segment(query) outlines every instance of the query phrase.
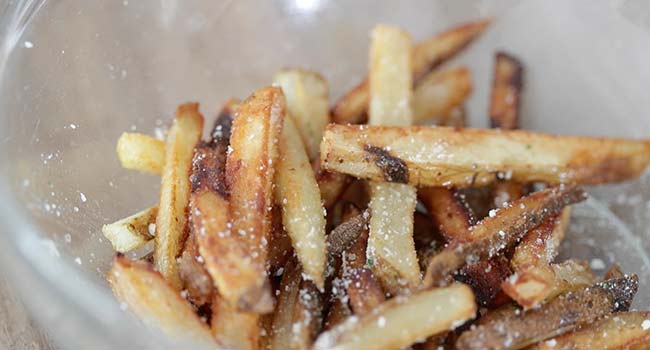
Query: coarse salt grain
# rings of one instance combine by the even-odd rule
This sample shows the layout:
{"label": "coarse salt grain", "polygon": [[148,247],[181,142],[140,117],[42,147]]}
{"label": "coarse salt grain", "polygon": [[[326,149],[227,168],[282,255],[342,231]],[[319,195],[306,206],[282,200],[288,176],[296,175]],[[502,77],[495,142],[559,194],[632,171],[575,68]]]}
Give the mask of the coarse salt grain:
{"label": "coarse salt grain", "polygon": [[642,322],[641,326],[643,330],[647,330],[650,329],[650,319],[647,319]]}

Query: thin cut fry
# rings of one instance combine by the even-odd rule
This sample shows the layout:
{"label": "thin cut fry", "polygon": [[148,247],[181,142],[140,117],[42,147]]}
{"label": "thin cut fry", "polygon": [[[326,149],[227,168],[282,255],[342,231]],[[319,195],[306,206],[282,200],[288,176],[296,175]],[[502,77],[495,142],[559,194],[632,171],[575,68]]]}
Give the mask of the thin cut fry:
{"label": "thin cut fry", "polygon": [[150,136],[136,133],[123,133],[118,140],[117,147],[117,154],[122,166],[127,169],[135,170],[146,173],[160,174],[162,170],[165,160],[165,145],[164,141],[159,140]]}
{"label": "thin cut fry", "polygon": [[556,136],[522,131],[459,129],[440,127],[399,127],[343,125],[330,124],[325,132],[321,148],[322,165],[325,169],[344,173],[365,179],[406,183],[417,186],[454,186],[461,187],[489,183],[496,179],[510,178],[523,183],[538,181],[554,184],[560,183],[593,184],[620,181],[636,177],[650,165],[650,140],[637,141],[626,139]]}
{"label": "thin cut fry", "polygon": [[[425,74],[449,59],[459,52],[488,27],[491,21],[490,19],[484,19],[452,28],[429,39],[415,46],[413,53],[413,76],[415,81]],[[369,81],[367,78],[338,100],[332,111],[332,117],[334,122],[341,124],[354,124],[363,123],[370,98],[370,86]]]}
{"label": "thin cut fry", "polygon": [[323,321],[323,301],[318,289],[312,281],[302,279],[298,293],[293,312],[292,326],[291,349],[304,350],[310,350],[311,346],[321,329]]}
{"label": "thin cut fry", "polygon": [[343,323],[321,334],[316,341],[313,350],[335,349],[340,350],[355,350],[359,349],[374,350],[389,350],[398,349],[408,346],[421,339],[459,326],[475,315],[477,308],[470,288],[461,284],[456,284],[446,288],[435,289],[419,292],[408,297],[398,296],[382,304],[369,313],[361,317],[353,316]]}
{"label": "thin cut fry", "polygon": [[324,275],[326,260],[325,229],[326,223],[319,190],[313,171],[297,129],[291,119],[287,117],[285,121],[282,136],[279,143],[280,152],[275,177],[275,202],[282,206],[283,223],[286,231],[291,238],[292,244],[304,271],[316,284],[320,289],[324,288]]}
{"label": "thin cut fry", "polygon": [[278,270],[284,268],[284,267],[289,259],[293,254],[293,250],[291,244],[291,239],[286,232],[282,223],[282,211],[280,206],[274,204],[271,215],[272,219],[272,225],[271,234],[269,242],[269,250],[268,254],[269,266],[269,271],[272,275],[278,272]]}
{"label": "thin cut fry", "polygon": [[320,141],[322,137],[323,130],[329,122],[329,112],[328,110],[329,90],[327,82],[320,74],[312,71],[297,69],[287,69],[276,73],[273,81],[281,87],[286,98],[288,114],[292,118],[299,133],[310,160],[318,159]]}
{"label": "thin cut fry", "polygon": [[245,259],[239,264],[244,264],[251,273],[246,279],[239,277],[237,295],[235,304],[244,311],[252,311],[263,313],[272,311],[273,306],[269,283],[266,275],[267,253],[271,227],[272,186],[278,155],[278,141],[286,114],[283,94],[280,88],[267,87],[257,91],[239,106],[236,119],[234,120],[230,139],[232,150],[228,155],[226,171],[230,192],[230,207],[229,211],[232,222],[232,235],[243,250]]}
{"label": "thin cut fry", "polygon": [[256,314],[239,311],[226,300],[222,298],[216,293],[212,301],[211,308],[211,331],[218,344],[226,349],[239,350],[258,350],[259,340],[259,329],[258,325],[259,315]]}
{"label": "thin cut fry", "polygon": [[131,261],[119,255],[113,260],[113,264],[107,275],[107,280],[118,299],[125,303],[132,312],[142,320],[144,324],[160,329],[172,338],[187,341],[201,349],[213,349],[217,346],[206,324],[198,318],[189,302],[182,298],[179,293],[170,286],[159,273],[154,271],[148,263]]}
{"label": "thin cut fry", "polygon": [[432,121],[436,124],[444,125],[446,123],[450,113],[453,109],[461,105],[464,100],[469,96],[472,90],[471,72],[465,67],[460,67],[439,72],[434,71],[425,76],[416,84],[413,95],[413,120],[414,124],[420,124]]}
{"label": "thin cut fry", "polygon": [[424,286],[429,287],[442,283],[452,273],[469,263],[474,263],[482,259],[489,258],[510,247],[519,240],[531,229],[537,226],[549,217],[557,214],[566,206],[584,200],[586,195],[581,189],[563,186],[537,192],[512,203],[509,207],[495,211],[492,216],[487,217],[473,227],[472,232],[473,238],[471,242],[448,246],[440,253],[434,256],[428,266],[424,281]]}
{"label": "thin cut fry", "polygon": [[154,238],[149,229],[150,225],[155,223],[155,219],[158,211],[157,205],[110,224],[104,225],[102,228],[103,235],[111,242],[115,251],[125,253],[140,248]]}
{"label": "thin cut fry", "polygon": [[175,118],[168,132],[165,149],[165,164],[162,171],[159,207],[156,219],[156,231],[154,251],[154,263],[156,268],[175,289],[180,290],[181,283],[176,263],[176,259],[181,252],[183,242],[187,234],[187,216],[190,193],[190,182],[189,178],[194,149],[201,137],[203,126],[203,118],[198,109],[198,104],[188,103],[178,107]]}
{"label": "thin cut fry", "polygon": [[520,349],[532,344],[563,334],[581,325],[590,323],[598,318],[616,311],[626,311],[630,306],[632,299],[638,288],[638,276],[632,275],[623,278],[601,282],[583,289],[562,295],[538,308],[516,313],[509,313],[502,317],[480,325],[462,334],[455,345],[461,349],[473,350]]}
{"label": "thin cut fry", "polygon": [[587,325],[575,331],[532,346],[527,350],[589,350],[593,349],[610,350],[617,350],[628,349],[633,346],[645,344],[646,347],[650,342],[650,329],[647,325],[650,319],[650,312],[635,311],[637,312],[623,312],[610,315],[589,325]]}
{"label": "thin cut fry", "polygon": [[418,193],[420,198],[427,209],[431,218],[445,239],[449,242],[468,242],[472,237],[470,229],[472,225],[476,223],[471,211],[467,205],[452,189],[441,187],[420,188]]}
{"label": "thin cut fry", "polygon": [[521,96],[523,85],[523,66],[517,58],[503,52],[496,52],[494,67],[490,109],[490,121],[491,127],[510,130],[519,128],[520,120],[519,112],[520,112]]}
{"label": "thin cut fry", "polygon": [[376,307],[386,301],[386,297],[381,288],[381,287],[370,270],[366,268],[362,267],[349,271],[344,277],[349,283],[347,290],[350,302],[350,305],[355,315],[361,316],[370,312]]}

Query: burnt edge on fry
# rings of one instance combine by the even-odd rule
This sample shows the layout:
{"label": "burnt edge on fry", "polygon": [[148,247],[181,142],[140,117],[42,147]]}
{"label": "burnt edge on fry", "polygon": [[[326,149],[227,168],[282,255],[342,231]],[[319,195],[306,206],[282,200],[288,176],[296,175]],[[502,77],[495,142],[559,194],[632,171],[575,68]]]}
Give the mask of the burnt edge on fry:
{"label": "burnt edge on fry", "polygon": [[[518,129],[520,123],[521,95],[523,88],[523,73],[524,67],[520,60],[513,56],[502,51],[495,53],[495,58],[490,105],[490,125],[492,128],[513,129]],[[498,89],[505,89],[512,93],[512,101],[500,101],[495,94]],[[512,72],[504,79],[500,76],[499,68],[503,64],[512,66]],[[503,105],[508,107],[507,109]]]}
{"label": "burnt edge on fry", "polygon": [[211,138],[210,143],[212,145],[220,143],[227,145],[229,145],[230,141],[230,137],[232,128],[232,124],[235,117],[235,111],[237,104],[237,100],[229,100],[223,107],[220,111],[216,119],[210,134]]}
{"label": "burnt edge on fry", "polygon": [[212,144],[201,142],[195,149],[192,161],[192,168],[190,177],[191,189],[192,194],[205,189],[215,192],[226,198],[228,196],[225,179],[226,157],[226,146],[220,143]]}
{"label": "burnt edge on fry", "polygon": [[372,145],[365,145],[364,150],[369,153],[378,168],[382,171],[384,179],[389,182],[408,183],[409,177],[408,165],[402,160],[393,156],[387,151],[380,147]]}

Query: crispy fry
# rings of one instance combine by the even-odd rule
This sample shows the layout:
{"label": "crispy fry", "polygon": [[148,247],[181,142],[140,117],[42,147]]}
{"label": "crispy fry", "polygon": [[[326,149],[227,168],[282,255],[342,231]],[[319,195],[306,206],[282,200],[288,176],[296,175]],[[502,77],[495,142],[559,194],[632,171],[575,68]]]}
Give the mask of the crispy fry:
{"label": "crispy fry", "polygon": [[114,258],[112,266],[106,277],[117,298],[126,304],[131,311],[142,320],[144,324],[160,329],[172,338],[187,341],[191,344],[195,344],[201,348],[217,348],[216,344],[206,324],[201,321],[195,313],[190,303],[183,299],[178,292],[171,287],[158,272],[154,271],[148,263],[131,261],[119,255]]}
{"label": "crispy fry", "polygon": [[320,167],[320,162],[319,160],[315,167],[316,181],[317,181],[324,207],[329,209],[336,204],[339,199],[353,179],[353,178],[347,175],[339,173],[326,171]]}
{"label": "crispy fry", "polygon": [[154,263],[156,268],[175,289],[180,290],[181,284],[176,263],[176,259],[181,252],[183,242],[187,234],[187,216],[190,193],[190,182],[189,178],[194,149],[201,137],[203,125],[203,118],[198,109],[198,104],[188,103],[178,107],[175,118],[168,132],[165,149],[165,164],[162,171],[159,207],[156,219],[156,231],[154,251]]}
{"label": "crispy fry", "polygon": [[221,298],[219,294],[215,293],[211,306],[211,331],[218,344],[226,349],[239,350],[258,350],[260,331],[258,326],[259,314],[250,313],[239,311],[225,299]]}
{"label": "crispy fry", "polygon": [[291,331],[291,349],[304,350],[310,350],[313,342],[321,329],[323,320],[323,305],[322,298],[316,286],[312,281],[303,280],[301,282],[294,308]]}
{"label": "crispy fry", "polygon": [[286,350],[292,348],[292,327],[293,317],[300,286],[301,279],[300,274],[300,269],[293,260],[290,260],[285,267],[280,286],[274,316],[272,329],[273,333],[271,339],[271,350]]}
{"label": "crispy fry", "polygon": [[188,293],[188,298],[194,305],[201,306],[207,304],[212,301],[215,290],[213,282],[208,272],[203,264],[203,257],[200,256],[196,240],[195,233],[191,232],[185,243],[183,251],[178,260],[178,268],[183,287]]}
{"label": "crispy fry", "polygon": [[239,99],[229,99],[224,105],[218,114],[210,134],[211,139],[210,141],[211,145],[220,144],[229,145],[232,128],[232,123],[235,117],[235,115],[240,103]]}
{"label": "crispy fry", "polygon": [[460,106],[465,99],[471,94],[472,90],[471,72],[465,67],[460,67],[439,72],[434,71],[423,77],[416,85],[413,94],[413,120],[414,124],[420,124],[434,120],[435,124],[444,125],[448,120],[450,112],[456,107]]}
{"label": "crispy fry", "polygon": [[343,323],[321,334],[315,342],[313,349],[318,350],[331,349],[344,350],[348,349],[387,350],[397,349],[408,346],[420,339],[451,329],[455,328],[474,316],[476,312],[476,306],[473,295],[469,287],[461,284],[456,284],[449,287],[419,292],[408,297],[398,296],[382,304],[371,312],[361,317],[353,316]]}
{"label": "crispy fry", "polygon": [[589,350],[593,349],[610,350],[617,350],[628,349],[633,346],[645,344],[647,347],[650,342],[650,329],[643,325],[648,323],[650,319],[650,312],[635,311],[637,312],[623,312],[613,314],[591,324],[574,331],[545,342],[541,342],[527,349],[530,350]]}
{"label": "crispy fry", "polygon": [[607,138],[555,136],[533,132],[445,128],[441,127],[412,127],[408,128],[377,126],[331,125],[326,129],[321,147],[322,166],[327,170],[341,172],[365,179],[406,183],[417,186],[471,186],[475,184],[486,184],[498,178],[509,178],[521,182],[541,181],[551,184],[563,183],[592,184],[620,181],[638,176],[650,163],[650,140],[635,140]]}
{"label": "crispy fry", "polygon": [[350,305],[355,315],[361,316],[370,312],[376,307],[384,302],[386,298],[380,286],[369,269],[363,267],[350,270],[345,277],[349,282],[347,290],[350,301]]}
{"label": "crispy fry", "polygon": [[269,259],[269,270],[273,275],[280,269],[284,267],[289,259],[293,254],[293,249],[291,245],[291,239],[284,229],[282,222],[282,211],[280,206],[274,204],[271,215],[272,219],[272,226],[269,244],[268,261]]}
{"label": "crispy fry", "polygon": [[111,243],[116,252],[125,253],[140,248],[154,238],[149,230],[149,226],[155,223],[155,219],[159,210],[157,205],[110,224],[103,225],[102,230],[103,234]]}
{"label": "crispy fry", "polygon": [[449,242],[468,242],[472,237],[470,229],[476,222],[471,211],[467,205],[457,194],[454,190],[442,187],[419,188],[418,195],[427,209],[432,220],[443,236]]}
{"label": "crispy fry", "polygon": [[503,318],[494,319],[488,323],[480,325],[462,334],[456,344],[457,348],[470,350],[477,349],[520,349],[535,343],[567,332],[579,326],[616,311],[624,311],[628,309],[638,288],[638,276],[632,275],[623,278],[601,282],[583,289],[564,294],[538,308],[516,313],[506,314]]}
{"label": "crispy fry", "polygon": [[521,62],[513,56],[503,52],[497,52],[495,58],[490,105],[490,121],[491,127],[510,130],[519,128],[520,118],[521,97],[523,85],[523,66]]}
{"label": "crispy fry", "polygon": [[496,211],[493,216],[487,217],[472,228],[472,241],[468,243],[462,243],[446,247],[442,252],[434,256],[429,264],[424,281],[424,287],[430,287],[444,281],[447,276],[469,263],[475,262],[495,255],[501,251],[513,245],[531,229],[537,226],[549,217],[557,214],[566,206],[585,199],[585,193],[580,189],[572,187],[559,187],[537,192],[512,203],[509,207]]}
{"label": "crispy fry", "polygon": [[462,269],[457,278],[461,282],[465,283],[471,286],[477,300],[478,304],[484,306],[489,305],[500,291],[502,283],[509,277],[512,272],[509,266],[508,261],[502,254],[488,259],[481,260],[474,264],[467,265]]}
{"label": "crispy fry", "polygon": [[[415,80],[433,69],[452,57],[459,52],[486,29],[492,20],[484,19],[458,26],[437,35],[415,46],[413,53],[413,75]],[[361,83],[356,86],[337,101],[332,111],[332,118],[334,122],[341,124],[358,124],[364,122],[370,98],[370,85],[368,79],[364,79]]]}
{"label": "crispy fry", "polygon": [[276,73],[273,81],[281,87],[286,98],[288,114],[292,118],[299,133],[310,160],[318,159],[319,146],[323,131],[330,119],[328,110],[329,90],[327,82],[320,74],[312,71],[297,69],[286,69]]}
{"label": "crispy fry", "polygon": [[136,133],[128,133],[124,132],[120,137],[117,144],[117,154],[122,166],[127,169],[135,170],[145,173],[161,174],[165,160],[165,145],[164,141],[159,140],[150,136]]}
{"label": "crispy fry", "polygon": [[[278,153],[278,141],[286,112],[282,92],[279,88],[267,87],[257,91],[239,106],[233,125],[230,141],[233,150],[228,156],[226,168],[226,176],[229,182],[230,196],[230,215],[232,222],[232,235],[245,254],[237,259],[245,258],[240,264],[245,264],[252,274],[248,275],[246,280],[240,277],[238,283],[242,288],[237,289],[236,305],[244,311],[252,311],[263,313],[272,311],[273,306],[269,283],[266,276],[267,248],[271,227],[272,187]],[[224,297],[233,302],[233,300],[224,293]]]}
{"label": "crispy fry", "polygon": [[326,223],[319,190],[309,161],[299,134],[292,120],[289,118],[285,120],[282,136],[279,143],[280,155],[277,165],[275,181],[275,202],[282,206],[283,223],[286,231],[291,238],[293,247],[304,271],[316,284],[320,289],[324,288],[324,275],[326,260],[325,229]]}

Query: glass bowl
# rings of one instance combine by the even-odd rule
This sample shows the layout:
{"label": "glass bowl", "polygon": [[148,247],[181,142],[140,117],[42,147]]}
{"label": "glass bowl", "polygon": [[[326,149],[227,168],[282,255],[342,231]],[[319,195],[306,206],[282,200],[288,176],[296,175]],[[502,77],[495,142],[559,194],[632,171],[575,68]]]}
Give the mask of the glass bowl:
{"label": "glass bowl", "polygon": [[[156,203],[158,178],[121,169],[115,151],[116,139],[125,130],[152,134],[167,123],[176,105],[185,101],[200,101],[202,112],[211,119],[221,103],[232,97],[245,97],[255,88],[270,82],[273,72],[288,65],[317,69],[330,81],[332,97],[337,97],[365,74],[369,28],[380,22],[403,26],[419,41],[456,23],[493,15],[497,22],[476,42],[446,65],[466,65],[474,72],[474,92],[468,104],[472,126],[484,128],[494,51],[502,48],[520,57],[526,65],[523,128],[565,134],[649,137],[650,105],[646,90],[650,83],[650,44],[650,4],[641,0],[547,2],[541,1],[358,1],[298,0],[254,1],[143,0],[105,1],[95,0],[7,1],[0,5],[0,71],[2,75],[0,101],[0,264],[33,315],[62,348],[113,349],[174,347],[164,337],[143,328],[122,310],[111,294],[103,277],[113,253],[109,244],[102,236],[100,226]],[[643,281],[634,306],[650,308],[650,228],[650,176],[624,184],[591,188],[592,199],[575,207],[573,224],[563,247],[562,259],[571,256],[589,260],[599,271],[616,260],[627,271],[638,273]]]}

